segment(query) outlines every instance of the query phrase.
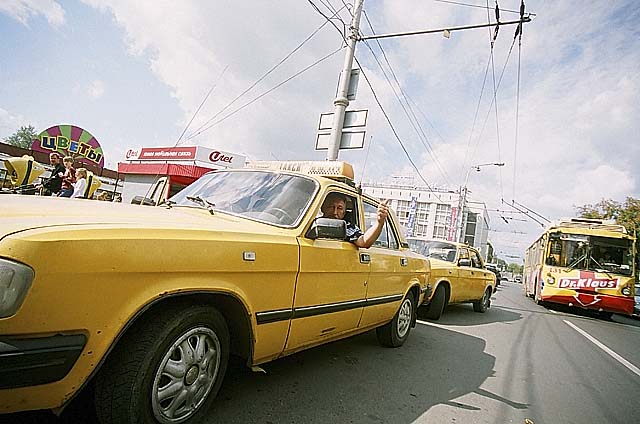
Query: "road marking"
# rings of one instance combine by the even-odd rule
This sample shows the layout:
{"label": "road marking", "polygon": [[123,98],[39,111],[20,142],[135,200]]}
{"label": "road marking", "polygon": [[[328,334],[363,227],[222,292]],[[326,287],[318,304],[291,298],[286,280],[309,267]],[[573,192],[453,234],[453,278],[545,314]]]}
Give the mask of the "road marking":
{"label": "road marking", "polygon": [[420,320],[416,320],[417,323],[420,324],[434,327],[443,329],[450,330],[450,327],[448,326],[443,325],[430,322],[428,322]]}
{"label": "road marking", "polygon": [[548,309],[549,311],[555,314],[558,314],[558,312],[552,309]]}
{"label": "road marking", "polygon": [[577,331],[593,343],[626,367],[640,377],[640,369],[622,357],[602,343],[586,332],[567,320],[563,320],[565,323]]}

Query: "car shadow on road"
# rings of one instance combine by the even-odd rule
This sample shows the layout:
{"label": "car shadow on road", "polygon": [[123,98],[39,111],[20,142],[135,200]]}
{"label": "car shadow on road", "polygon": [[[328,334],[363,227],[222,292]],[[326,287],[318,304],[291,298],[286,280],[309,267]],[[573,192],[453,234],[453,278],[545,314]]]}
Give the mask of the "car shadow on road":
{"label": "car shadow on road", "polygon": [[[381,347],[377,342],[375,331],[315,348],[262,365],[265,372],[253,372],[237,359],[232,361],[217,399],[207,416],[205,423],[346,423],[411,423],[439,404],[480,412],[480,406],[458,403],[453,400],[471,392],[484,396],[481,384],[494,373],[495,358],[485,352],[485,341],[476,337],[436,327],[416,326],[404,346],[394,349]],[[42,412],[4,415],[12,424],[25,423],[96,423],[89,400],[75,404],[73,416],[66,413],[61,419]],[[517,409],[529,407],[498,397],[497,400]],[[494,398],[492,394],[485,395]]]}
{"label": "car shadow on road", "polygon": [[453,304],[446,307],[441,317],[437,320],[431,320],[424,317],[424,311],[418,309],[418,317],[420,319],[444,325],[461,326],[478,325],[489,324],[499,322],[507,322],[516,321],[522,318],[521,314],[510,310],[504,309],[499,306],[493,306],[483,313],[474,312],[472,304]]}
{"label": "car shadow on road", "polygon": [[[485,343],[482,339],[440,328],[417,326],[403,348],[393,349],[380,347],[373,332],[313,349],[264,365],[267,374],[253,373],[243,368],[235,368],[227,379],[208,422],[241,423],[252,422],[271,423],[412,423],[437,404],[445,404],[456,407],[454,399],[472,392],[482,395],[481,384],[493,374],[495,358],[484,352]],[[460,405],[464,409],[480,410],[476,405]],[[434,340],[443,341],[447,343],[434,343]],[[505,404],[512,406],[505,398]]]}

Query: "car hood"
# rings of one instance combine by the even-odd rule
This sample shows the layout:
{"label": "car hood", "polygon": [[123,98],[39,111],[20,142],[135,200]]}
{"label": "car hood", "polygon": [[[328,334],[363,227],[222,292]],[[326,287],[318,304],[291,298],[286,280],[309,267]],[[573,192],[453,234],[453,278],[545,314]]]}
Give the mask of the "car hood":
{"label": "car hood", "polygon": [[272,233],[287,230],[239,217],[217,212],[212,215],[208,210],[197,207],[156,207],[76,199],[20,195],[0,195],[0,239],[10,235],[34,229],[65,226],[86,226],[136,228],[188,229],[237,231],[256,234],[268,232]]}

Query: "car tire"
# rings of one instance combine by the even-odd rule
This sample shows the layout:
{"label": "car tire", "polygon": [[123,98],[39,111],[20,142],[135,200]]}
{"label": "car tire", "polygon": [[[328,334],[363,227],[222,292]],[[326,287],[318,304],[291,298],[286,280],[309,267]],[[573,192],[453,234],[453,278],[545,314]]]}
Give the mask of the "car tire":
{"label": "car tire", "polygon": [[383,345],[389,347],[398,347],[402,346],[408,337],[415,312],[415,300],[412,293],[408,293],[403,300],[399,309],[392,320],[388,323],[376,329],[376,334],[379,342]]}
{"label": "car tire", "polygon": [[114,423],[196,423],[207,410],[222,384],[229,358],[229,334],[227,325],[222,315],[213,307],[202,305],[168,308],[148,317],[142,322],[131,327],[120,343],[116,347],[97,376],[94,397],[97,416],[102,424]]}
{"label": "car tire", "polygon": [[473,308],[475,312],[484,313],[490,306],[490,299],[492,292],[492,288],[488,287],[485,291],[481,299],[478,301],[473,302]]}
{"label": "car tire", "polygon": [[446,291],[442,284],[438,285],[425,314],[424,313],[425,318],[433,320],[438,320],[442,316],[444,309],[446,305]]}

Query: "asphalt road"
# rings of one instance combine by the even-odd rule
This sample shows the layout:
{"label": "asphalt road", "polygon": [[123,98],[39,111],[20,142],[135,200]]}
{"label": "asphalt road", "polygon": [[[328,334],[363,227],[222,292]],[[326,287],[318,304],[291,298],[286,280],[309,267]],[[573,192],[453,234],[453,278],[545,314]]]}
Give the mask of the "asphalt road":
{"label": "asphalt road", "polygon": [[[232,363],[223,386],[206,422],[211,423],[466,423],[640,423],[640,321],[616,315],[611,322],[563,308],[547,309],[524,297],[520,284],[504,283],[492,299],[492,307],[484,314],[474,313],[471,305],[451,305],[439,321],[420,320],[404,347],[396,349],[382,348],[373,332],[313,349],[264,365],[264,372],[252,372],[238,363]],[[96,422],[88,411],[88,402],[79,402],[60,420],[38,412],[0,417],[0,422],[23,423]]]}

